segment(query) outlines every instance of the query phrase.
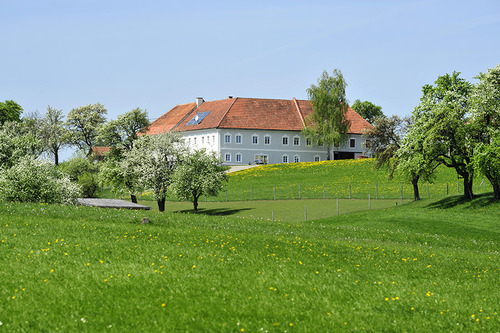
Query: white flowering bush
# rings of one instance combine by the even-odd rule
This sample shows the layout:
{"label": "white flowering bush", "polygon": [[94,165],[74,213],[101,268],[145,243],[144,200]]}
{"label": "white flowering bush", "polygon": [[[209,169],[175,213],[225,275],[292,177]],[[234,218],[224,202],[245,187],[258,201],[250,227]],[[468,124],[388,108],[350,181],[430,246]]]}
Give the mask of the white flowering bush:
{"label": "white flowering bush", "polygon": [[81,192],[80,186],[70,181],[69,177],[56,169],[54,165],[50,161],[34,159],[36,158],[29,156],[23,158],[15,165],[8,169],[1,170],[0,175],[0,201],[35,202],[52,203],[75,204]]}

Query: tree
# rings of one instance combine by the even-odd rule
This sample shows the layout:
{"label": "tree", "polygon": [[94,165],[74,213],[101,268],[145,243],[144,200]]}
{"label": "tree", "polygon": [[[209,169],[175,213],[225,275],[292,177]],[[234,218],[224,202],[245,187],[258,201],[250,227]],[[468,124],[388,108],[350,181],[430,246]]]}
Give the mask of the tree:
{"label": "tree", "polygon": [[59,165],[59,152],[63,147],[69,143],[69,131],[65,128],[64,117],[62,111],[48,106],[45,116],[42,120],[42,136],[45,147],[48,153],[54,157],[54,162],[56,166]]}
{"label": "tree", "polygon": [[379,117],[384,117],[381,106],[378,106],[368,101],[361,102],[358,98],[350,107],[364,118],[371,124],[373,124],[376,118]]}
{"label": "tree", "polygon": [[99,127],[105,123],[106,121],[105,115],[107,114],[107,110],[99,103],[72,109],[69,113],[67,119],[67,124],[68,128],[71,132],[72,136],[71,142],[77,146],[80,149],[86,152],[87,157],[91,156],[92,152],[92,148],[96,145],[98,135]]}
{"label": "tree", "polygon": [[483,174],[489,180],[493,187],[494,193],[494,200],[500,200],[500,64],[493,69],[489,69],[487,73],[480,73],[477,77],[480,81],[474,88],[474,92],[471,98],[471,108],[472,118],[470,122],[473,132],[473,136],[478,142],[474,152],[473,161],[475,169]]}
{"label": "tree", "polygon": [[30,132],[26,131],[26,127],[22,123],[16,122],[5,122],[0,129],[0,167],[7,169],[18,163],[21,158],[25,156],[31,156],[38,157],[43,150],[43,145],[42,141]]}
{"label": "tree", "polygon": [[125,163],[130,163],[130,165],[137,166],[137,171],[140,175],[139,181],[144,187],[151,188],[158,204],[159,212],[165,211],[165,201],[168,188],[171,183],[171,178],[173,173],[186,149],[184,145],[184,141],[177,133],[164,133],[162,134],[141,136],[135,143],[132,149],[124,153]]}
{"label": "tree", "polygon": [[20,122],[21,120],[21,114],[23,110],[21,106],[15,102],[11,100],[7,100],[4,102],[0,102],[0,127],[1,125],[2,127],[5,122]]}
{"label": "tree", "polygon": [[177,196],[183,199],[189,200],[193,202],[194,214],[198,213],[198,199],[203,195],[217,195],[222,188],[223,182],[227,180],[227,176],[219,158],[214,153],[210,154],[203,149],[187,153],[182,157],[182,163],[176,169],[172,176],[172,187]]}
{"label": "tree", "polygon": [[150,124],[148,117],[147,111],[137,108],[136,108],[128,112],[119,116],[117,120],[110,121],[100,128],[99,139],[104,145],[118,148],[122,148],[129,151],[133,146],[134,141],[138,138],[138,134],[145,133]]}
{"label": "tree", "polygon": [[305,135],[324,142],[327,146],[327,159],[331,160],[331,146],[339,146],[347,141],[348,137],[347,132],[351,126],[346,115],[348,108],[348,102],[345,95],[345,90],[347,85],[342,74],[339,69],[334,69],[331,77],[325,70],[318,81],[318,85],[313,85],[306,91],[313,107],[313,112],[311,116],[306,119],[306,125],[303,131]]}
{"label": "tree", "polygon": [[422,144],[422,151],[429,159],[434,160],[450,168],[454,168],[459,176],[463,178],[464,186],[464,198],[473,199],[473,178],[474,172],[472,161],[474,146],[474,141],[471,135],[471,125],[468,118],[469,114],[469,100],[472,90],[472,84],[459,77],[460,73],[455,72],[451,75],[439,76],[434,85],[425,85],[422,90],[423,94],[420,104],[415,109],[412,116],[415,122],[413,126],[417,127],[421,133],[425,133]]}
{"label": "tree", "polygon": [[122,156],[110,155],[101,164],[98,177],[101,184],[111,184],[116,189],[122,189],[124,186],[131,198],[131,202],[137,203],[137,194],[140,190],[140,176],[138,163],[140,162],[138,159],[122,158]]}
{"label": "tree", "polygon": [[384,117],[376,117],[373,124],[373,128],[367,129],[363,135],[366,141],[366,148],[374,153],[375,159],[375,168],[378,169],[384,166],[388,167],[390,171],[390,175],[391,177],[395,167],[396,166],[391,164],[391,160],[396,152],[400,147],[406,131],[409,125],[410,119],[394,115],[388,118]]}

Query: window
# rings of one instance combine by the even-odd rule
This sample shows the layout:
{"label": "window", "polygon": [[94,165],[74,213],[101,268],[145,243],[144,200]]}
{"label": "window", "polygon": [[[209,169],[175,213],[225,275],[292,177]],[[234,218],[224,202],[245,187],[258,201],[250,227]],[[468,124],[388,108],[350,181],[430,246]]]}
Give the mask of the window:
{"label": "window", "polygon": [[188,143],[190,146],[191,142],[191,138],[188,138]]}
{"label": "window", "polygon": [[295,146],[299,146],[300,144],[300,137],[294,137],[293,140],[293,145]]}
{"label": "window", "polygon": [[212,142],[215,143],[215,135],[213,135],[212,138]]}
{"label": "window", "polygon": [[195,146],[197,142],[196,143],[197,139],[195,136],[193,140],[194,140],[194,142]]}
{"label": "window", "polygon": [[231,143],[231,136],[230,134],[226,134],[224,137],[224,143],[228,144]]}
{"label": "window", "polygon": [[264,138],[264,144],[266,145],[270,145],[271,139],[271,137],[266,135]]}
{"label": "window", "polygon": [[201,143],[204,144],[204,139],[205,139],[202,135],[201,139]]}
{"label": "window", "polygon": [[231,155],[230,153],[226,153],[225,156],[225,161],[227,162],[231,162]]}
{"label": "window", "polygon": [[316,162],[319,162],[320,160],[320,156],[316,155],[314,158],[315,163]]}
{"label": "window", "polygon": [[299,155],[295,155],[294,158],[294,163],[299,163],[300,161],[300,156]]}
{"label": "window", "polygon": [[354,138],[351,138],[349,142],[349,144],[350,148],[354,148],[356,147],[356,143]]}
{"label": "window", "polygon": [[311,146],[312,145],[312,141],[311,138],[306,138],[306,146]]}
{"label": "window", "polygon": [[319,147],[323,147],[323,141],[322,140],[318,140],[317,146],[318,145]]}
{"label": "window", "polygon": [[211,137],[207,136],[207,144],[211,143],[210,142],[210,138]]}
{"label": "window", "polygon": [[284,145],[288,145],[288,138],[287,136],[283,136],[282,139],[282,144]]}
{"label": "window", "polygon": [[282,163],[288,163],[288,156],[287,155],[283,155],[282,158]]}
{"label": "window", "polygon": [[236,162],[241,162],[242,161],[242,157],[241,153],[237,153],[236,156]]}
{"label": "window", "polygon": [[239,134],[235,136],[235,143],[237,144],[241,144],[242,142],[242,135]]}
{"label": "window", "polygon": [[253,135],[252,138],[252,143],[254,144],[258,144],[258,137],[259,139],[258,135]]}

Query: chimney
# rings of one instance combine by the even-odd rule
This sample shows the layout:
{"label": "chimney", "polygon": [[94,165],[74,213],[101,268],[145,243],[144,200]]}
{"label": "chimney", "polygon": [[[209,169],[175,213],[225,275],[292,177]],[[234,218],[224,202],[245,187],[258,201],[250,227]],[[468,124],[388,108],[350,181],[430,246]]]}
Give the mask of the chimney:
{"label": "chimney", "polygon": [[232,96],[228,96],[229,99],[232,99],[234,97]]}
{"label": "chimney", "polygon": [[204,100],[202,97],[197,97],[196,99],[196,103],[197,107],[199,107],[203,104]]}

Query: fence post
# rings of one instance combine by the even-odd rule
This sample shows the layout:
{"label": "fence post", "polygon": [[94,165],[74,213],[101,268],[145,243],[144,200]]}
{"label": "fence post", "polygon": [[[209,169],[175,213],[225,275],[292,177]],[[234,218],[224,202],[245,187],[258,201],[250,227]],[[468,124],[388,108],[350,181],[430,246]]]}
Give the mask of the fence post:
{"label": "fence post", "polygon": [[446,194],[449,195],[449,190],[448,183],[446,183]]}
{"label": "fence post", "polygon": [[272,210],[272,220],[274,223],[274,210]]}
{"label": "fence post", "polygon": [[351,199],[351,182],[349,182],[349,199]]}

